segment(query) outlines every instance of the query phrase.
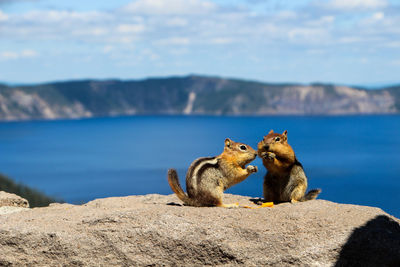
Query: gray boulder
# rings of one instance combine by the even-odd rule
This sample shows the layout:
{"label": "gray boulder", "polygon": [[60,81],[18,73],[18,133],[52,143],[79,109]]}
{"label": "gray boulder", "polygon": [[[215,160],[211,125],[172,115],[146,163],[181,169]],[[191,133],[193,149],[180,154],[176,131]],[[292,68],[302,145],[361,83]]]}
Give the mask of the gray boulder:
{"label": "gray boulder", "polygon": [[[203,208],[188,207],[179,205],[180,201],[173,195],[147,195],[98,199],[83,205],[59,204],[52,204],[48,207],[28,209],[17,213],[0,215],[0,266],[202,266],[206,265],[221,266],[400,266],[400,220],[384,212],[380,208],[342,204],[321,200],[316,200],[293,204],[288,203],[277,205],[271,208],[247,209],[243,208],[231,209],[207,207]],[[247,196],[226,195],[225,203],[238,202],[243,205],[254,206]]]}
{"label": "gray boulder", "polygon": [[2,191],[0,191],[0,207],[4,207],[7,206],[12,207],[16,207],[29,208],[29,202],[25,199],[15,194],[9,193]]}

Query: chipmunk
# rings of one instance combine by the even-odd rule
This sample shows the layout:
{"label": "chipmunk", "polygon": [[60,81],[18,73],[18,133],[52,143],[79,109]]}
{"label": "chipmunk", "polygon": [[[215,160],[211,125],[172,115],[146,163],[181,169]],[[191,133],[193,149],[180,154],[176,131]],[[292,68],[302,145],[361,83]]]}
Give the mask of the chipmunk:
{"label": "chipmunk", "polygon": [[307,187],[307,178],[304,172],[302,164],[298,161],[292,148],[287,142],[287,133],[286,129],[282,134],[274,133],[272,129],[258,144],[258,155],[262,158],[263,164],[267,168],[267,173],[264,179],[263,188],[264,201],[281,202],[295,202],[311,200],[316,198],[321,191],[320,189],[314,189],[305,194]]}
{"label": "chipmunk", "polygon": [[192,162],[187,172],[186,179],[187,195],[183,190],[180,185],[177,173],[175,169],[169,169],[168,174],[168,181],[171,188],[178,197],[183,201],[185,205],[194,206],[202,206],[233,207],[238,207],[238,203],[230,204],[223,204],[222,200],[224,190],[246,179],[251,174],[258,171],[257,166],[244,166],[256,158],[257,152],[252,148],[246,144],[234,142],[228,138],[225,141],[224,151],[219,156],[213,157],[207,157],[199,158]]}

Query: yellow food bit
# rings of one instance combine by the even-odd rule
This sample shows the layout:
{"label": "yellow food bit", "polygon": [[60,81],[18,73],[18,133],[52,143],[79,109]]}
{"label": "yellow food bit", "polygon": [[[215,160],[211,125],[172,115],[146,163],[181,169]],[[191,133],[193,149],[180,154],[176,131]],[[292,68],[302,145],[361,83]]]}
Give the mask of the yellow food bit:
{"label": "yellow food bit", "polygon": [[257,207],[246,206],[246,205],[240,207],[251,209],[256,209],[266,207],[273,207],[273,202],[264,202],[266,203],[262,203],[262,205]]}
{"label": "yellow food bit", "polygon": [[273,205],[273,202],[264,202],[266,203],[262,203],[261,207],[273,207],[274,203]]}

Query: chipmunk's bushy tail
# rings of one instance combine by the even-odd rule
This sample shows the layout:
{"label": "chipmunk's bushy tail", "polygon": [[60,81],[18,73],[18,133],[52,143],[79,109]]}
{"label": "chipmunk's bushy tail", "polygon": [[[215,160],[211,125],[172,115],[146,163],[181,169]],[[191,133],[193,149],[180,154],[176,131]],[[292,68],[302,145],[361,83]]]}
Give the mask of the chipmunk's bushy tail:
{"label": "chipmunk's bushy tail", "polygon": [[173,192],[177,195],[180,200],[184,202],[184,204],[191,206],[195,206],[195,204],[193,200],[189,198],[189,197],[183,190],[179,182],[177,171],[174,169],[169,169],[168,172],[168,181],[171,188]]}
{"label": "chipmunk's bushy tail", "polygon": [[302,201],[312,200],[316,198],[317,198],[317,196],[321,193],[321,189],[313,189],[311,190],[303,197]]}

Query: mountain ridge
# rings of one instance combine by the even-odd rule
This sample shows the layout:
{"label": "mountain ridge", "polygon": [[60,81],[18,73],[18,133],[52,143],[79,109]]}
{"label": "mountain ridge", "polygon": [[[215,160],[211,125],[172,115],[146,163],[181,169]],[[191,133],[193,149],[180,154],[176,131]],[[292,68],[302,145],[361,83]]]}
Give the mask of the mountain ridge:
{"label": "mountain ridge", "polygon": [[190,75],[188,76],[173,76],[165,78],[154,77],[138,80],[121,80],[117,79],[99,80],[88,79],[45,83],[33,85],[14,86],[0,85],[0,120],[63,119],[69,119],[127,115],[283,115],[333,115],[368,114],[400,114],[400,85],[371,90],[363,88],[332,84],[314,83],[310,84],[290,83],[274,83],[209,76]]}

